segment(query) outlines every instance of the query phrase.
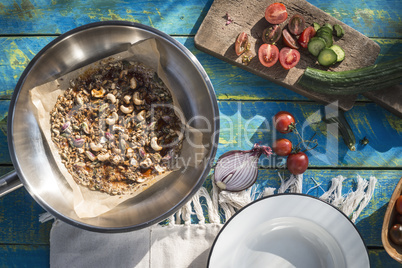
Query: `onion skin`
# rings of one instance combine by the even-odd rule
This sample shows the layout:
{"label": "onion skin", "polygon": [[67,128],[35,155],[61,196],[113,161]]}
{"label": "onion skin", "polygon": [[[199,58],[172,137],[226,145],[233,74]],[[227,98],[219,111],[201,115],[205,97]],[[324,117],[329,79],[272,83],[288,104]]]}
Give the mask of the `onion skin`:
{"label": "onion skin", "polygon": [[262,146],[255,144],[253,148],[245,151],[237,150],[230,151],[222,155],[218,160],[215,168],[214,179],[216,185],[222,190],[233,191],[235,192],[245,190],[254,184],[258,175],[258,159],[263,154],[268,155],[272,154],[271,148],[267,146]]}

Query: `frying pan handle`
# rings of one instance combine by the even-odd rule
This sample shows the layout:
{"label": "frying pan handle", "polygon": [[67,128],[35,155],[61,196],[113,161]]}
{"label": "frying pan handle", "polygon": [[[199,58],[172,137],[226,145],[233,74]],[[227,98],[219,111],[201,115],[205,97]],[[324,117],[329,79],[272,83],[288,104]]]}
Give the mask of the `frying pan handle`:
{"label": "frying pan handle", "polygon": [[18,176],[16,172],[17,171],[11,171],[0,178],[0,197],[1,197],[19,188],[23,185]]}

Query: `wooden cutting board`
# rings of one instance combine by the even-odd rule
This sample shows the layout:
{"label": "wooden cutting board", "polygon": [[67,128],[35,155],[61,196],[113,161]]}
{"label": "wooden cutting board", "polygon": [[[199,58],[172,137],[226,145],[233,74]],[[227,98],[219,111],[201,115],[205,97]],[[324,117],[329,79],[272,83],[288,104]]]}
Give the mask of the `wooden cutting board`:
{"label": "wooden cutting board", "polygon": [[[341,39],[334,37],[334,43],[342,47],[346,55],[345,60],[328,68],[323,67],[318,64],[316,57],[312,56],[306,49],[299,49],[301,58],[297,66],[287,71],[280,65],[279,61],[272,67],[268,68],[263,66],[258,60],[258,56],[254,57],[248,65],[242,64],[242,58],[235,55],[234,43],[239,33],[245,31],[249,36],[252,52],[256,55],[260,45],[263,43],[261,38],[263,30],[271,25],[264,18],[265,8],[276,1],[269,0],[261,1],[257,0],[215,0],[200,27],[195,37],[195,44],[198,49],[278,84],[309,98],[325,104],[338,101],[340,108],[346,111],[352,108],[357,95],[342,96],[326,95],[307,91],[295,84],[308,66],[320,69],[336,71],[350,70],[374,64],[380,51],[379,45],[367,37],[304,0],[284,0],[280,1],[287,7],[288,19],[280,25],[283,29],[294,14],[301,14],[306,19],[306,26],[310,26],[314,21],[322,25],[327,22],[332,25],[339,24],[345,29],[345,35]],[[227,14],[232,18],[232,22],[227,25]],[[282,39],[277,44],[279,49],[283,48]]]}

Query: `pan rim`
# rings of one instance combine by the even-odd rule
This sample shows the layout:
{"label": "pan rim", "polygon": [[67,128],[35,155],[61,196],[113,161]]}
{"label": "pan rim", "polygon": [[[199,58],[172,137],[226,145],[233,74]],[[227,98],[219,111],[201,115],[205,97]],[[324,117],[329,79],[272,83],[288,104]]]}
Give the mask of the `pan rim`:
{"label": "pan rim", "polygon": [[[118,233],[138,230],[150,226],[163,220],[174,214],[178,209],[191,199],[203,184],[210,171],[211,167],[210,160],[205,166],[196,183],[189,193],[174,206],[166,212],[151,220],[143,223],[134,225],[117,227],[101,227],[77,221],[59,212],[48,204],[38,195],[34,193],[27,182],[28,180],[23,176],[23,172],[19,164],[18,157],[14,148],[14,132],[13,128],[14,122],[15,108],[22,88],[26,79],[38,61],[49,49],[73,35],[83,31],[98,27],[113,26],[124,26],[138,28],[152,33],[164,39],[169,42],[182,52],[192,63],[205,83],[212,106],[214,116],[212,125],[214,131],[219,130],[220,125],[218,104],[214,89],[209,77],[199,61],[186,47],[169,35],[152,27],[138,23],[126,21],[115,21],[96,22],[83,25],[66,32],[57,37],[40,50],[29,63],[21,75],[17,83],[12,96],[8,112],[7,128],[8,132],[7,138],[10,155],[14,168],[24,187],[38,204],[56,218],[77,227],[90,231],[112,233]],[[211,146],[211,150],[205,159],[214,159],[217,151],[217,146],[219,142],[219,135],[214,135]]]}

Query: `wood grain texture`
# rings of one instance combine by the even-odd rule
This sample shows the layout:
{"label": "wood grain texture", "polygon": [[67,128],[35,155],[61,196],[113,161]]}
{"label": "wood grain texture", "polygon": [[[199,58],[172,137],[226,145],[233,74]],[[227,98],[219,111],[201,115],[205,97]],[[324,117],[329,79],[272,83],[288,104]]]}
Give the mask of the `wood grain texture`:
{"label": "wood grain texture", "polygon": [[[351,70],[371,65],[375,62],[380,50],[379,45],[367,37],[304,0],[292,1],[281,1],[286,7],[288,14],[288,19],[279,26],[284,29],[293,15],[300,14],[306,19],[306,26],[316,22],[322,25],[327,22],[332,25],[339,24],[345,29],[345,35],[340,39],[335,38],[335,43],[344,49],[346,56],[342,62],[328,68],[318,65],[316,57],[312,56],[306,49],[298,49],[301,55],[298,64],[290,70],[284,70],[279,62],[269,68],[262,65],[258,59],[258,49],[263,43],[261,38],[263,30],[271,25],[264,18],[265,8],[275,1],[251,1],[245,2],[240,0],[236,1],[215,0],[199,29],[195,37],[196,47],[218,58],[292,90],[302,95],[325,104],[337,101],[339,106],[344,110],[350,110],[353,106],[356,96],[339,96],[320,94],[306,90],[296,83],[307,67],[335,71]],[[256,56],[247,64],[242,63],[243,56],[237,56],[234,50],[235,38],[242,32],[248,33],[251,53]],[[234,22],[226,26],[225,13],[230,14]],[[277,44],[279,51],[284,46],[282,37]],[[363,50],[366,57],[360,57]]]}
{"label": "wood grain texture", "polygon": [[50,262],[49,257],[50,257],[49,250],[49,245],[0,245],[0,268],[42,268],[50,266]]}
{"label": "wood grain texture", "polygon": [[39,0],[35,1],[25,0],[7,0],[0,3],[0,26],[2,29],[2,34],[59,34],[64,33],[78,26],[98,21],[113,20],[122,20],[135,22],[151,26],[173,35],[185,35],[194,34],[200,23],[199,18],[204,16],[213,0],[203,1],[199,0],[189,1],[161,0],[151,1],[124,1],[68,0]]}
{"label": "wood grain texture", "polygon": [[[303,193],[318,197],[322,195],[324,191],[328,190],[331,184],[330,179],[335,177],[341,175],[347,178],[343,183],[343,195],[356,188],[356,179],[359,174],[363,179],[368,179],[372,176],[376,177],[378,181],[374,194],[370,202],[360,215],[356,222],[357,227],[363,236],[365,241],[368,246],[381,246],[381,228],[387,204],[394,188],[402,175],[400,170],[366,170],[322,169],[317,170],[313,169],[308,169],[304,175],[303,184]],[[23,187],[0,199],[0,207],[5,209],[0,210],[0,243],[7,244],[47,244],[49,239],[49,231],[51,227],[51,222],[47,222],[42,224],[38,221],[39,215],[45,212],[34,200]],[[275,169],[260,169],[256,185],[256,192],[262,192],[263,188],[270,187],[279,188],[281,182],[278,172],[283,176],[288,176],[288,173]],[[207,189],[211,190],[211,177],[209,176],[204,184]],[[316,183],[321,184],[318,188]]]}
{"label": "wood grain texture", "polygon": [[[60,34],[87,23],[106,20],[126,20],[145,24],[170,34],[192,51],[204,67],[211,79],[218,97],[221,114],[235,120],[234,114],[238,101],[243,101],[242,117],[237,126],[244,126],[248,119],[258,116],[248,124],[249,130],[256,130],[247,138],[252,141],[262,140],[270,143],[269,133],[261,131],[258,124],[263,117],[271,116],[278,109],[288,109],[304,120],[317,110],[323,107],[292,91],[220,60],[195,48],[193,38],[214,0],[152,0],[148,1],[64,0],[5,0],[0,2],[0,120],[0,166],[0,175],[12,169],[7,145],[5,124],[10,98],[21,74],[31,59],[48,43]],[[355,155],[346,150],[341,140],[336,141],[341,157],[337,158],[339,169],[335,169],[330,165],[323,165],[323,159],[314,159],[312,168],[306,173],[303,190],[308,191],[314,184],[311,178],[322,183],[324,189],[329,186],[329,181],[333,176],[342,175],[348,178],[344,183],[344,191],[354,186],[354,180],[359,173],[364,179],[372,175],[378,179],[374,197],[358,219],[357,226],[369,247],[370,261],[372,267],[400,267],[381,247],[380,230],[387,203],[398,178],[401,177],[401,120],[373,103],[367,104],[367,98],[359,96],[358,100],[359,104],[347,113],[347,118],[356,132],[357,139],[367,136],[370,140],[369,145],[359,148]],[[40,224],[37,217],[44,211],[22,187],[16,191],[0,199],[0,267],[49,267],[49,234],[51,227],[51,222]],[[399,0],[383,0],[335,1],[309,0],[309,2],[375,41],[381,48],[378,61],[391,59],[398,55],[402,56],[402,34],[400,25],[402,10]],[[245,148],[249,145],[236,143],[236,138],[245,132],[233,133],[227,129],[222,133],[218,156],[231,148]],[[278,169],[261,169],[258,182],[263,185],[279,185],[277,170]],[[307,137],[315,131],[324,134],[327,128],[318,125],[305,132]],[[308,192],[313,195],[319,195],[321,190],[316,187]],[[260,162],[264,168],[270,162]],[[204,185],[210,187],[208,180]],[[384,168],[389,162],[391,167]]]}
{"label": "wood grain texture", "polygon": [[[275,138],[284,137],[290,139],[296,146],[298,142],[297,136],[293,134],[279,134],[274,130],[271,119],[279,111],[283,110],[288,111],[294,115],[297,121],[297,127],[304,140],[310,140],[316,132],[314,137],[319,145],[313,150],[307,151],[311,167],[378,168],[384,167],[389,168],[402,166],[402,120],[374,103],[359,104],[345,114],[347,120],[350,124],[356,138],[357,143],[365,137],[369,140],[369,144],[365,146],[358,144],[356,151],[349,151],[336,128],[321,122],[321,118],[326,115],[325,108],[317,103],[307,102],[281,102],[249,101],[245,102],[235,101],[219,101],[218,105],[220,113],[221,125],[218,150],[216,155],[216,159],[222,154],[230,150],[249,150],[254,144],[259,142],[271,146]],[[0,100],[0,126],[4,130],[0,132],[0,164],[11,164],[6,135],[5,120],[1,121],[7,115],[9,100]],[[283,164],[283,157],[273,157],[268,159],[261,158],[261,166],[276,167]],[[308,144],[302,144],[302,148]]]}
{"label": "wood grain texture", "polygon": [[[132,2],[128,1],[62,0],[5,0],[0,3],[0,26],[4,35],[24,34],[60,34],[84,24],[104,20],[125,20],[142,23],[159,29],[169,34],[180,35],[194,35],[214,0],[203,1],[199,0],[188,1],[184,0],[169,0],[165,1],[157,0]],[[380,37],[400,38],[401,5],[399,0],[342,1],[338,0],[332,1],[308,0],[311,4],[318,7],[335,18],[340,20],[365,35],[373,38]]]}

